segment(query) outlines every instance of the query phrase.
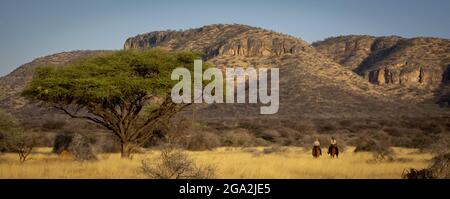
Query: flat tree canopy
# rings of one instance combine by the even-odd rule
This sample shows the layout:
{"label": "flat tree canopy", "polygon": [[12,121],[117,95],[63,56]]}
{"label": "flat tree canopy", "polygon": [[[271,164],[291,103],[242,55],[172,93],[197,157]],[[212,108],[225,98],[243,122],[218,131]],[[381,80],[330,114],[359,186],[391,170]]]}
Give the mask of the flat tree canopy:
{"label": "flat tree canopy", "polygon": [[142,145],[152,135],[152,131],[155,125],[166,120],[187,105],[185,104],[176,104],[171,101],[170,94],[172,88],[177,82],[170,79],[172,71],[178,67],[184,67],[193,72],[194,60],[200,58],[200,54],[189,52],[171,52],[159,49],[152,49],[143,51],[120,51],[89,57],[64,66],[43,66],[38,68],[34,77],[23,94],[30,99],[46,102],[74,118],[84,119],[104,126],[116,135],[121,142],[122,150],[122,157],[129,157],[135,147]]}

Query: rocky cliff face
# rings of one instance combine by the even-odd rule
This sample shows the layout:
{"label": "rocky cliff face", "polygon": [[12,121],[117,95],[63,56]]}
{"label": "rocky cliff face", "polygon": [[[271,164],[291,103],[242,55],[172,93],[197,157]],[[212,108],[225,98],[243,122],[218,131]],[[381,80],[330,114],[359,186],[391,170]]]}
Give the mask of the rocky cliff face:
{"label": "rocky cliff face", "polygon": [[321,42],[317,42],[312,45],[320,52],[327,55],[339,63],[353,70],[372,83],[380,85],[391,84],[407,85],[411,86],[430,85],[438,85],[442,83],[446,83],[448,78],[445,74],[450,63],[450,40],[434,38],[417,38],[407,39],[395,36],[389,37],[355,36],[343,36],[341,37],[331,38]]}
{"label": "rocky cliff face", "polygon": [[400,41],[395,45],[380,52],[376,55],[372,55],[373,58],[366,61],[357,69],[357,72],[373,83],[382,84],[390,84],[413,85],[428,84],[437,85],[447,82],[445,73],[450,63],[450,40],[431,38],[414,38]]}
{"label": "rocky cliff face", "polygon": [[288,54],[296,54],[302,51],[307,51],[313,49],[310,45],[300,39],[266,30],[242,25],[211,25],[200,28],[181,31],[158,31],[140,35],[127,39],[124,45],[124,49],[142,49],[154,47],[166,48],[173,50],[193,50],[200,51],[205,53],[205,58],[209,58],[221,55],[248,57],[261,56],[270,56]]}
{"label": "rocky cliff face", "polygon": [[313,43],[313,46],[320,52],[330,57],[337,62],[350,69],[353,70],[357,69],[370,55],[380,52],[391,47],[395,45],[398,41],[403,40],[403,38],[394,36],[386,37],[376,37],[364,35],[350,35],[348,36],[342,36],[329,38],[323,41]]}

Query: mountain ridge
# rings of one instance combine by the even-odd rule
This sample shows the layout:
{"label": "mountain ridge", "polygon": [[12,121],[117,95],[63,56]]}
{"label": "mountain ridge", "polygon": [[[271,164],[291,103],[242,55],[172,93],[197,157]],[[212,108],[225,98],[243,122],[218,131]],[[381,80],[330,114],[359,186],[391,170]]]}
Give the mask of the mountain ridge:
{"label": "mountain ridge", "polygon": [[[428,87],[416,93],[410,91],[408,87],[402,87],[392,92],[392,87],[379,85],[370,82],[362,75],[356,73],[316,47],[298,38],[268,30],[244,25],[211,25],[180,31],[157,31],[141,34],[126,39],[124,46],[125,50],[155,47],[171,50],[192,50],[204,52],[204,60],[219,68],[255,66],[256,67],[280,67],[280,110],[278,114],[270,116],[259,116],[259,108],[255,105],[239,105],[215,104],[207,106],[203,105],[196,105],[196,109],[201,112],[198,118],[211,123],[227,118],[231,120],[254,118],[278,119],[283,118],[294,121],[300,118],[339,118],[362,117],[423,117],[434,116],[438,117],[448,115],[446,111],[435,104],[421,99],[425,96],[433,99],[435,90],[431,92]],[[43,57],[23,65],[8,75],[0,78],[0,90],[4,91],[0,97],[0,107],[17,114],[21,119],[35,126],[44,120],[68,120],[66,116],[48,108],[43,107],[38,103],[29,103],[20,96],[20,92],[32,76],[34,67],[44,64],[54,64],[59,65],[88,56],[110,51],[74,51]],[[11,81],[18,77],[17,82]]]}
{"label": "mountain ridge", "polygon": [[[302,85],[308,88],[313,88],[318,85],[325,84],[330,84],[341,85],[334,90],[343,90],[352,91],[359,96],[366,96],[367,100],[377,99],[395,104],[393,101],[404,100],[409,100],[409,98],[402,98],[391,94],[388,89],[370,83],[361,76],[347,69],[323,53],[321,53],[311,45],[301,39],[292,36],[284,37],[285,35],[271,31],[257,28],[253,29],[249,26],[231,25],[214,25],[183,31],[161,31],[151,32],[133,37],[127,39],[124,45],[124,49],[144,49],[150,47],[158,47],[173,50],[195,50],[200,51],[206,54],[205,59],[221,69],[227,66],[259,66],[263,67],[280,66],[281,73],[283,74],[283,65],[289,65],[284,72],[285,77],[291,77],[298,74],[288,72],[292,70],[302,69],[299,76],[290,81],[296,83],[303,79],[310,79],[309,77],[316,77],[316,79],[311,79],[310,82]],[[212,32],[221,32],[227,36],[226,41],[220,42],[209,42],[216,38],[203,32],[206,30],[213,30],[218,29]],[[306,88],[304,97],[319,95]],[[280,88],[289,87],[289,83],[282,80],[280,83]],[[204,41],[199,45],[193,45],[185,40],[192,41]],[[325,101],[333,101],[332,96],[328,96],[323,99]],[[286,47],[285,43],[279,41],[289,41],[290,45]],[[289,95],[285,95],[279,98],[285,99],[289,99]],[[227,31],[234,32],[238,32],[238,34],[226,34]],[[231,27],[231,31],[225,29]],[[298,87],[293,89],[302,90]],[[328,111],[333,112],[331,107]],[[351,103],[352,99],[347,99]],[[295,104],[291,109],[295,109]],[[309,109],[310,107],[303,107]]]}

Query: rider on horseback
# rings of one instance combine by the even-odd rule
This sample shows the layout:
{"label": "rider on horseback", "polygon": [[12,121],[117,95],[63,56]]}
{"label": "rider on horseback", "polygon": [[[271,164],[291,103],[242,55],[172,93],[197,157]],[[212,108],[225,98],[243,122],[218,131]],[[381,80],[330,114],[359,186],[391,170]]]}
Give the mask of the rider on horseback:
{"label": "rider on horseback", "polygon": [[333,137],[331,137],[330,145],[331,144],[333,146],[337,147],[337,142],[335,138]]}
{"label": "rider on horseback", "polygon": [[[313,155],[314,157],[318,157],[318,156],[322,155],[320,144],[320,142],[318,138],[316,138],[313,145]],[[317,151],[318,153],[315,152]]]}
{"label": "rider on horseback", "polygon": [[[332,158],[335,154],[336,156],[337,157],[339,153],[337,145],[337,142],[335,138],[333,137],[331,137],[330,144],[328,151],[328,154],[332,156]],[[333,149],[335,149],[335,153],[333,155]]]}

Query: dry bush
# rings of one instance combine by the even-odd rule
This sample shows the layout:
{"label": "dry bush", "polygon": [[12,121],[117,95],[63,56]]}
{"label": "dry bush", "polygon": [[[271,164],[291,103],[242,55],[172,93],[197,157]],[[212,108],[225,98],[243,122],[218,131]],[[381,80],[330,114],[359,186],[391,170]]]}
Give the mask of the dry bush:
{"label": "dry bush", "polygon": [[216,170],[212,165],[201,166],[197,165],[188,155],[187,153],[182,151],[182,150],[171,147],[164,147],[161,151],[161,155],[155,162],[150,159],[146,159],[142,160],[141,167],[143,173],[149,177],[155,179],[210,179],[215,177]]}
{"label": "dry bush", "polygon": [[69,146],[68,151],[74,156],[76,160],[80,161],[95,160],[97,159],[94,153],[93,152],[92,147],[88,138],[85,137],[80,134],[74,134],[71,144]]}
{"label": "dry bush", "polygon": [[[146,148],[163,145],[164,143],[168,141],[168,135],[170,131],[170,127],[168,125],[164,124],[157,124],[154,129],[151,137],[144,142],[143,147]],[[182,130],[185,131],[186,129]]]}
{"label": "dry bush", "polygon": [[274,142],[279,138],[280,138],[281,135],[280,134],[277,130],[271,129],[266,129],[264,130],[257,136],[260,137],[268,141]]}
{"label": "dry bush", "polygon": [[445,154],[439,155],[437,157],[433,158],[431,167],[428,169],[430,169],[432,173],[434,178],[439,179],[450,179],[450,153]]}
{"label": "dry bush", "polygon": [[388,142],[384,140],[378,140],[368,137],[360,137],[356,142],[356,147],[354,151],[355,152],[370,152],[373,154],[375,162],[376,161],[394,160],[393,159],[393,155],[394,155],[392,150],[390,147]]}
{"label": "dry bush", "polygon": [[271,143],[266,140],[265,140],[261,138],[255,138],[253,146],[267,146],[271,144]]}
{"label": "dry bush", "polygon": [[433,153],[440,154],[445,154],[450,153],[450,135],[440,135],[434,139],[434,143],[426,149],[423,149],[423,151],[429,151]]}
{"label": "dry bush", "polygon": [[294,128],[294,129],[298,130],[301,134],[313,134],[317,132],[317,130],[315,124],[310,120],[301,120],[299,121],[295,121]]}
{"label": "dry bush", "polygon": [[280,137],[276,138],[275,141],[277,143],[284,146],[298,146],[300,141],[301,140],[303,139],[305,135],[304,135],[298,131],[295,130],[291,128],[285,127],[281,127],[278,129],[280,133]]}
{"label": "dry bush", "polygon": [[52,147],[55,139],[55,134],[53,133],[35,132],[28,132],[33,138],[35,142],[35,146],[38,147]]}
{"label": "dry bush", "polygon": [[426,169],[419,170],[412,168],[408,169],[405,169],[402,174],[401,177],[404,179],[433,179],[433,176],[430,170]]}
{"label": "dry bush", "polygon": [[258,140],[255,136],[251,134],[245,129],[234,129],[236,130],[232,130],[225,133],[224,134],[222,138],[222,142],[224,146],[234,146],[234,147],[238,146],[247,147],[256,145],[256,142],[266,142],[263,140]]}
{"label": "dry bush", "polygon": [[64,152],[68,152],[78,161],[86,161],[95,160],[97,159],[93,151],[92,146],[89,139],[81,134],[76,133],[68,135],[62,134],[55,137],[55,140],[53,150],[54,153],[61,154]]}
{"label": "dry bush", "polygon": [[62,152],[66,150],[67,151],[71,142],[72,142],[72,136],[67,134],[60,134],[56,136],[54,141],[53,148],[52,152],[57,154],[61,154]]}
{"label": "dry bush", "polygon": [[420,170],[419,170],[412,168],[404,170],[402,174],[402,178],[407,179],[450,179],[450,153],[445,154],[439,155],[433,158],[431,165],[427,168]]}
{"label": "dry bush", "polygon": [[221,145],[221,141],[219,136],[217,134],[209,132],[199,132],[192,135],[188,138],[187,137],[186,149],[191,150],[211,150]]}
{"label": "dry bush", "polygon": [[29,156],[31,153],[35,145],[35,142],[33,137],[25,134],[23,133],[24,134],[17,135],[14,137],[12,143],[13,143],[12,150],[18,154],[20,163],[23,163],[31,159]]}

